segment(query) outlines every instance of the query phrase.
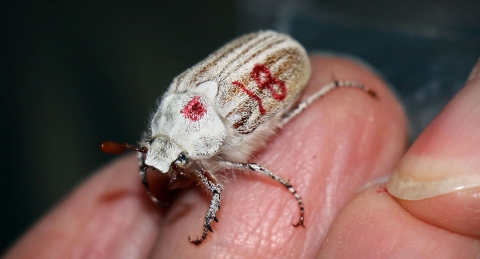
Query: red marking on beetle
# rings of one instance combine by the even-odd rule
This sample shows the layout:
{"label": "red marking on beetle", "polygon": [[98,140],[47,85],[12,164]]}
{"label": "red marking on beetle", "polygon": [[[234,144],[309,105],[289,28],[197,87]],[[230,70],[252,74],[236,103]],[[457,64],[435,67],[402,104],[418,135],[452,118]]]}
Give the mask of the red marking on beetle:
{"label": "red marking on beetle", "polygon": [[[286,86],[284,81],[277,79],[279,78],[272,77],[270,70],[263,64],[256,64],[249,75],[253,78],[257,84],[258,87],[262,90],[266,88],[271,92],[273,98],[278,101],[282,101],[285,99],[287,92]],[[231,83],[238,87],[243,91],[251,98],[257,101],[261,115],[264,115],[266,112],[262,104],[262,99],[257,95],[249,90],[241,83],[237,81]]]}
{"label": "red marking on beetle", "polygon": [[202,118],[207,111],[203,104],[199,101],[200,97],[201,96],[195,96],[184,108],[181,112],[184,116],[186,118],[191,120],[192,121],[197,121]]}
{"label": "red marking on beetle", "polygon": [[[253,69],[250,75],[257,83],[260,89],[268,88],[271,93],[273,98],[278,101],[282,101],[285,99],[287,91],[284,81],[277,79],[279,78],[272,77],[270,70],[263,64],[256,64]],[[276,89],[279,90],[277,93]],[[277,88],[274,87],[277,86]]]}
{"label": "red marking on beetle", "polygon": [[247,89],[243,84],[237,81],[235,81],[231,83],[238,87],[243,91],[250,97],[256,101],[258,102],[259,108],[261,115],[264,115],[266,112],[262,104],[262,101],[260,97],[256,95],[252,92]]}

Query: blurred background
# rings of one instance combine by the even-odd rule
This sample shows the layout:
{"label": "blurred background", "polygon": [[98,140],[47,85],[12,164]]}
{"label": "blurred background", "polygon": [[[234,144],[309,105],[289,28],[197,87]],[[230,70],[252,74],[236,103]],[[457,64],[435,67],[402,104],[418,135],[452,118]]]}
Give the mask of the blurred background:
{"label": "blurred background", "polygon": [[357,56],[372,65],[395,89],[409,116],[412,141],[461,87],[480,54],[480,1],[431,1],[277,0],[259,0],[145,1],[141,2],[118,0],[113,3],[66,0],[45,2],[19,1],[4,6],[2,18],[3,53],[2,58],[2,125],[4,169],[0,176],[0,253],[9,246],[38,219],[98,168],[114,158],[98,151],[98,144],[107,139],[134,143],[138,141],[156,102],[174,77],[238,35],[257,30],[270,28],[292,35],[310,51],[330,51]]}

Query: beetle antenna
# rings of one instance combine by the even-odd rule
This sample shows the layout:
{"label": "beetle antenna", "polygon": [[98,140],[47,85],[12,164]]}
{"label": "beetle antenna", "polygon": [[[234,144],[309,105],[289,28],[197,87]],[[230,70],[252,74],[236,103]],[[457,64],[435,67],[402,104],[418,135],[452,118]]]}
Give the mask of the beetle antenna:
{"label": "beetle antenna", "polygon": [[100,147],[101,151],[102,151],[109,154],[120,154],[124,153],[127,149],[140,152],[143,153],[147,153],[148,149],[144,147],[138,147],[127,143],[123,143],[123,144],[115,142],[110,141],[106,141],[102,143]]}

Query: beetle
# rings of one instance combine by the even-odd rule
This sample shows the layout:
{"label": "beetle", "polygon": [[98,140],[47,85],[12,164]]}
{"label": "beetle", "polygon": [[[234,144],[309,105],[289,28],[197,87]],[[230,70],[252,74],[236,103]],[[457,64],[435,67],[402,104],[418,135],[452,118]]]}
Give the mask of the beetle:
{"label": "beetle", "polygon": [[248,170],[261,173],[273,179],[289,190],[298,203],[300,213],[298,222],[292,225],[304,227],[304,204],[300,196],[290,183],[261,165],[249,162],[250,157],[265,145],[266,141],[279,129],[304,110],[315,100],[337,87],[349,87],[358,88],[375,97],[375,92],[355,81],[339,81],[335,80],[301,102],[296,102],[299,95],[309,80],[311,69],[307,54],[303,47],[289,36],[272,31],[261,31],[243,36],[227,44],[196,65],[176,77],[165,94],[161,98],[159,106],[150,122],[150,127],[137,147],[126,143],[122,144],[108,141],[101,144],[101,149],[107,153],[121,154],[128,149],[138,151],[140,159],[140,174],[146,190],[153,201],[162,207],[168,205],[153,197],[146,175],[148,171],[155,170],[169,177],[168,187],[172,189],[186,187],[195,182],[204,187],[212,196],[205,219],[202,237],[194,240],[188,237],[191,243],[198,245],[205,240],[209,231],[213,232],[211,226],[213,220],[217,221],[216,215],[219,210],[224,187],[219,179],[223,172],[229,170]]}

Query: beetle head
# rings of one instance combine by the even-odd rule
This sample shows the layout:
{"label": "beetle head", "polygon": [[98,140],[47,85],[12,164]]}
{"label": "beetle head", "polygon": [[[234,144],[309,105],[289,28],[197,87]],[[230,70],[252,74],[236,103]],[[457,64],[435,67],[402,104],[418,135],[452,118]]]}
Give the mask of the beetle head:
{"label": "beetle head", "polygon": [[148,142],[148,150],[145,159],[145,163],[147,166],[151,166],[157,169],[162,173],[166,173],[170,171],[172,164],[178,168],[186,168],[191,163],[186,153],[175,144],[175,143],[164,136],[160,136],[155,138],[154,138]]}

